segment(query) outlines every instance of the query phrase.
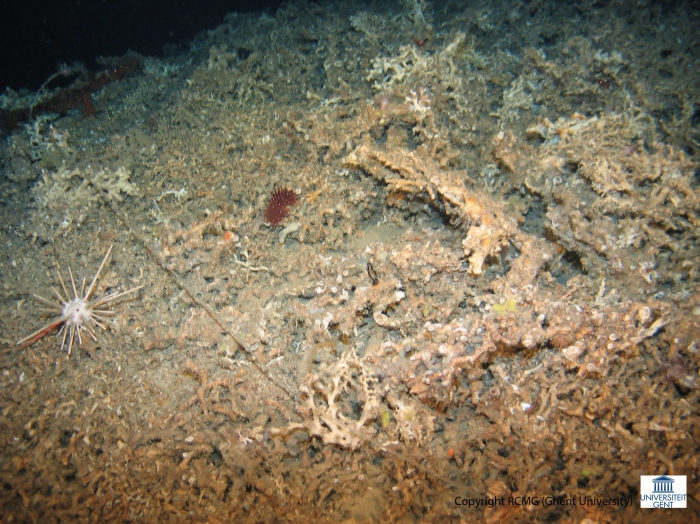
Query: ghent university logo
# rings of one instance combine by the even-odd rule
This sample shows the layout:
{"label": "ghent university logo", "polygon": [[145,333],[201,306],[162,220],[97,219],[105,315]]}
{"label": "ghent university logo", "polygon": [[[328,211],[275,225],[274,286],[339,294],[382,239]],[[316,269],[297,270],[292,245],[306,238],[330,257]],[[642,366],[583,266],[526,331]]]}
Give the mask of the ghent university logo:
{"label": "ghent university logo", "polygon": [[640,476],[640,508],[686,508],[686,475],[678,475],[644,476]]}

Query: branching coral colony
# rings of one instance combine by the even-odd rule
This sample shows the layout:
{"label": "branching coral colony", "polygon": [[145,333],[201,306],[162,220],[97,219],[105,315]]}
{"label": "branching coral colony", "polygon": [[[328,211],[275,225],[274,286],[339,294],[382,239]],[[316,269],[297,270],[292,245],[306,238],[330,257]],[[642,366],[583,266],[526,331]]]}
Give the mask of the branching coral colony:
{"label": "branching coral colony", "polygon": [[49,307],[43,311],[57,316],[45,326],[17,342],[17,345],[29,346],[59,326],[63,335],[61,346],[62,350],[68,340],[68,355],[70,356],[75,338],[82,345],[81,331],[86,331],[97,342],[95,326],[107,331],[107,325],[114,322],[110,317],[116,315],[114,311],[106,309],[109,304],[125,296],[140,290],[144,285],[137,286],[126,291],[112,293],[100,298],[91,300],[97,281],[114,246],[110,246],[105,255],[87,290],[85,289],[86,279],[84,277],[79,294],[70,266],[69,270],[70,280],[74,298],[70,299],[70,293],[58,268],[57,276],[64,294],[62,295],[53,285],[51,288],[58,300],[51,300],[39,295],[34,295],[35,299]]}
{"label": "branching coral colony", "polygon": [[508,275],[507,284],[531,285],[543,264],[550,259],[551,255],[544,242],[520,230],[514,220],[507,217],[499,204],[487,195],[467,188],[456,173],[442,171],[434,162],[419,157],[412,152],[396,148],[396,152],[384,152],[361,145],[345,158],[343,166],[362,170],[385,182],[394,190],[413,194],[426,193],[431,202],[443,204],[448,214],[463,223],[469,224],[466,238],[462,242],[465,254],[469,261],[469,272],[474,275],[481,275],[486,258],[495,255],[509,242],[517,245],[522,254],[514,263]]}

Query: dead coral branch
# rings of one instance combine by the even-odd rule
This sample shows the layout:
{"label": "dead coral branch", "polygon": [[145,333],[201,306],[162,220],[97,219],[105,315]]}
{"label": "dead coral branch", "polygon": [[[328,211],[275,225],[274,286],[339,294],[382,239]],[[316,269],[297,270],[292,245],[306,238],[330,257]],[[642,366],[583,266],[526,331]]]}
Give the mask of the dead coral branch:
{"label": "dead coral branch", "polygon": [[466,187],[459,171],[444,171],[432,160],[421,157],[415,152],[399,148],[386,152],[361,145],[344,159],[345,167],[362,170],[385,182],[394,190],[414,194],[426,193],[433,204],[443,205],[447,214],[468,225],[467,237],[462,241],[464,252],[469,261],[469,273],[481,276],[486,258],[497,254],[507,242],[512,242],[522,255],[513,264],[507,278],[508,283],[519,286],[532,284],[541,266],[552,257],[544,242],[524,233],[517,227],[515,220],[505,215],[501,204],[486,194]]}

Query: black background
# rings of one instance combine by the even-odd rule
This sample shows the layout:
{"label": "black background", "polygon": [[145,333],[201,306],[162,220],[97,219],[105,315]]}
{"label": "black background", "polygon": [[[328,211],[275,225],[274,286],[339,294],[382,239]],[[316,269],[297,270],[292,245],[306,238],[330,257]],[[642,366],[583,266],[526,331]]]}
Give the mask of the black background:
{"label": "black background", "polygon": [[70,63],[81,60],[91,71],[105,69],[94,62],[98,56],[120,56],[130,50],[146,55],[160,56],[189,50],[188,42],[200,31],[214,28],[222,23],[225,15],[231,12],[266,11],[273,16],[282,0],[255,1],[229,0],[62,0],[0,0],[0,93],[8,86],[16,90],[23,88],[35,90],[56,70],[58,62]]}

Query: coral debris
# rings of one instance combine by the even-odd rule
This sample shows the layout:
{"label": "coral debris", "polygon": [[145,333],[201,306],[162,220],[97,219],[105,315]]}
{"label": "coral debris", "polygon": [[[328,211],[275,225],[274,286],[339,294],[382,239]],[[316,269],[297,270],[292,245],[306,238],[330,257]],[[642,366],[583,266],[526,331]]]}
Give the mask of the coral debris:
{"label": "coral debris", "polygon": [[297,197],[293,190],[286,188],[278,188],[273,191],[264,214],[265,220],[271,225],[276,225],[282,222],[289,212],[289,208],[297,203]]}
{"label": "coral debris", "polygon": [[[141,61],[136,56],[128,56],[107,70],[96,75],[92,80],[81,83],[75,87],[57,91],[53,96],[41,100],[32,107],[22,107],[6,112],[0,113],[0,130],[7,132],[15,131],[23,122],[30,121],[32,115],[58,114],[63,115],[74,109],[80,108],[84,117],[93,117],[98,113],[93,102],[92,95],[109,83],[119,81],[138,72],[141,68]],[[57,76],[63,76],[69,71],[84,73],[78,65],[69,66],[59,65],[59,71],[47,80],[42,88]]]}

